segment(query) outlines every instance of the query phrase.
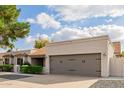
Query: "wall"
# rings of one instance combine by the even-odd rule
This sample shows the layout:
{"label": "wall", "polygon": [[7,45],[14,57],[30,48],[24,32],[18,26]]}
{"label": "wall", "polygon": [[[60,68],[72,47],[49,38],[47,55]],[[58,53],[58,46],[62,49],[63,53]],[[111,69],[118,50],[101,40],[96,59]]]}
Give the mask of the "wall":
{"label": "wall", "polygon": [[78,54],[93,53],[101,53],[101,76],[105,77],[109,76],[109,62],[108,57],[109,59],[108,54],[108,41],[109,41],[108,37],[103,37],[103,38],[87,39],[77,40],[59,43],[55,43],[47,45],[46,48],[47,55],[45,56],[47,56],[46,59],[47,57],[46,62],[46,67],[48,67],[47,70],[48,70],[47,72],[49,73],[49,56],[52,55],[63,55],[74,54]]}
{"label": "wall", "polygon": [[108,60],[107,67],[109,68],[108,71],[109,76],[110,74],[110,60],[115,57],[114,52],[113,43],[109,41],[108,42]]}
{"label": "wall", "polygon": [[118,58],[115,57],[111,59],[110,66],[110,76],[124,76],[124,57],[116,57]]}
{"label": "wall", "polygon": [[44,59],[42,58],[31,58],[31,64],[34,65],[41,65],[41,67],[44,61]]}
{"label": "wall", "polygon": [[29,55],[27,58],[27,60],[31,65],[31,57]]}
{"label": "wall", "polygon": [[3,59],[0,59],[0,65],[3,64]]}

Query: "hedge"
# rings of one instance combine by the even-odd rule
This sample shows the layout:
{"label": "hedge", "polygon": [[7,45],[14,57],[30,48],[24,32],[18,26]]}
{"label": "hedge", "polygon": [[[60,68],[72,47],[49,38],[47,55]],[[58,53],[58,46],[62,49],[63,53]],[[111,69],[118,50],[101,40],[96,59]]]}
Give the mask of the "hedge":
{"label": "hedge", "polygon": [[7,72],[11,72],[13,69],[13,65],[9,64],[2,64],[4,65],[0,65],[0,67],[3,71]]}
{"label": "hedge", "polygon": [[43,67],[41,66],[34,66],[22,65],[20,68],[20,72],[25,73],[34,74],[38,74],[42,73],[43,69]]}

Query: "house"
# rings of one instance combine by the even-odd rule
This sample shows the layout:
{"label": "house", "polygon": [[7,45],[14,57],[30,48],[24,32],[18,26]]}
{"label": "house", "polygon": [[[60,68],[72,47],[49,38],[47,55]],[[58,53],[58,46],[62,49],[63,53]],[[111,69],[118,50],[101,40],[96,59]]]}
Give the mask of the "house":
{"label": "house", "polygon": [[0,65],[3,64],[4,59],[3,61],[3,55],[6,53],[0,53]]}
{"label": "house", "polygon": [[77,75],[92,76],[97,76],[108,77],[110,73],[109,68],[110,70],[109,65],[110,59],[114,57],[114,52],[113,45],[111,41],[108,36],[98,36],[100,37],[84,38],[85,39],[70,40],[66,41],[58,42],[51,43],[46,46],[46,60],[45,64],[46,70],[45,68],[46,73],[55,74],[73,74]]}
{"label": "house", "polygon": [[3,60],[1,64],[9,64],[18,65],[22,65],[22,64],[27,62],[33,65],[39,65],[43,66],[44,65],[45,57],[45,49],[43,48],[39,49],[37,49],[27,50],[15,51],[11,52],[3,53],[0,54],[2,56],[1,59]]}
{"label": "house", "polygon": [[31,50],[31,51],[28,55],[30,59],[29,62],[33,65],[41,65],[43,68],[45,65],[45,57],[46,53],[45,48],[41,48],[39,49],[35,49]]}
{"label": "house", "polygon": [[4,62],[3,60],[3,64],[10,64],[19,65],[23,64],[23,62],[27,60],[28,57],[27,56],[30,52],[30,50],[25,50],[21,51],[16,51],[4,53],[3,58]]}
{"label": "house", "polygon": [[110,70],[109,72],[110,67],[109,63],[111,58],[115,57],[114,52],[113,44],[109,38],[108,36],[97,36],[99,37],[85,38],[81,39],[64,41],[58,42],[49,43],[46,47],[39,49],[35,49],[22,51],[18,51],[9,53],[6,53],[3,55],[5,63],[6,64],[10,63],[8,64],[20,65],[25,62],[27,61],[28,62],[35,65],[39,65],[43,66],[44,70],[44,73],[49,74],[67,74],[76,75],[93,76],[97,76],[108,77],[110,74]]}

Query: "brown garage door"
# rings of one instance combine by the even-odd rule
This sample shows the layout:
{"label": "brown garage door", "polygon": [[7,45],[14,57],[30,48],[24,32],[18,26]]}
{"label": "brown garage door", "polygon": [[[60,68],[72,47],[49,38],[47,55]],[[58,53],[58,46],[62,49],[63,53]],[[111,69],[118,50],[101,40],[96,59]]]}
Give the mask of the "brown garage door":
{"label": "brown garage door", "polygon": [[51,74],[72,74],[77,75],[92,76],[101,76],[101,54],[83,54],[79,55],[68,55],[50,56],[50,70]]}

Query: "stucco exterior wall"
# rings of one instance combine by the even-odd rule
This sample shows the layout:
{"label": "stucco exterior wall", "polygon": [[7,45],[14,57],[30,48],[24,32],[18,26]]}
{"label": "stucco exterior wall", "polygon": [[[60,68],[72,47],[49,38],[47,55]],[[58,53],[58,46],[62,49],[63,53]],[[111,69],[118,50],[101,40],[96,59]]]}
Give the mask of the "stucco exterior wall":
{"label": "stucco exterior wall", "polygon": [[3,64],[3,60],[0,60],[0,65],[2,65]]}
{"label": "stucco exterior wall", "polygon": [[28,55],[27,60],[31,65],[31,57],[30,58]]}
{"label": "stucco exterior wall", "polygon": [[112,58],[114,58],[115,57],[114,52],[114,48],[112,42],[108,41],[108,60],[107,67],[109,68],[108,71],[109,76],[110,74],[110,67],[111,63],[110,63]]}
{"label": "stucco exterior wall", "polygon": [[49,73],[50,72],[49,69],[49,65],[50,59],[49,61],[49,56],[54,55],[62,55],[77,54],[95,53],[101,53],[101,76],[105,77],[109,76],[109,56],[110,58],[108,51],[111,48],[108,48],[108,43],[109,39],[108,36],[104,36],[106,37],[93,38],[87,39],[73,40],[75,41],[71,40],[73,41],[61,42],[53,43],[46,46],[47,57],[46,58],[46,65],[47,71],[45,72]]}
{"label": "stucco exterior wall", "polygon": [[75,54],[90,53],[96,53],[107,52],[107,40],[89,40],[91,41],[87,41],[73,42],[69,42],[61,44],[57,44],[57,43],[52,45],[51,43],[51,45],[46,47],[47,51],[47,54],[50,55],[56,55],[71,54]]}
{"label": "stucco exterior wall", "polygon": [[14,57],[14,65],[17,65],[17,57]]}
{"label": "stucco exterior wall", "polygon": [[110,76],[124,76],[124,57],[115,57],[111,59],[110,66]]}

